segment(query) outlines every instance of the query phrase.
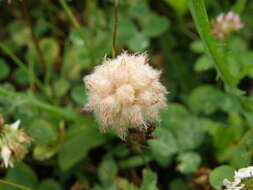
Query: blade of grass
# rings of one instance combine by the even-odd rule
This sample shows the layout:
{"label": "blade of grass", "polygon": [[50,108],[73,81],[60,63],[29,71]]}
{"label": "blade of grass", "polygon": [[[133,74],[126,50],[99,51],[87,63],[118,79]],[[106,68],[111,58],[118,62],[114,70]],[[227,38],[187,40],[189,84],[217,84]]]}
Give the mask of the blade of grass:
{"label": "blade of grass", "polygon": [[94,122],[90,119],[86,118],[82,116],[76,112],[69,110],[64,110],[63,108],[53,105],[47,103],[37,99],[35,96],[30,93],[31,94],[23,94],[15,92],[10,91],[2,87],[0,87],[0,96],[3,96],[11,99],[15,99],[20,98],[25,102],[27,102],[33,106],[37,107],[37,108],[47,112],[61,119],[63,119],[69,121],[81,122],[85,122],[94,126]]}
{"label": "blade of grass", "polygon": [[226,90],[230,91],[231,92],[238,92],[236,89],[236,82],[229,72],[228,68],[226,65],[226,60],[225,56],[222,52],[217,43],[211,31],[211,29],[207,14],[205,5],[204,0],[189,0],[189,7],[196,26],[199,34],[203,43],[205,47],[206,52],[215,65],[218,73],[223,81],[225,85]]}
{"label": "blade of grass", "polygon": [[237,0],[237,1],[233,7],[233,9],[232,7],[233,11],[239,14],[241,14],[243,11],[246,5],[247,1],[248,0]]}
{"label": "blade of grass", "polygon": [[75,28],[80,29],[81,27],[79,23],[73,14],[71,10],[67,4],[65,0],[59,0],[60,3],[63,8],[69,17]]}
{"label": "blade of grass", "polygon": [[81,30],[81,26],[80,24],[72,12],[70,8],[66,2],[65,0],[59,0],[60,3],[64,10],[68,16],[70,20],[76,29],[78,30],[79,34],[81,37],[83,41],[87,48],[88,49],[86,41],[86,37],[85,37],[83,32]]}
{"label": "blade of grass", "polygon": [[22,185],[13,183],[5,180],[0,179],[0,183],[13,187],[23,190],[32,190],[32,189]]}
{"label": "blade of grass", "polygon": [[[0,49],[13,60],[15,64],[26,73],[28,74],[26,75],[31,76],[28,78],[31,78],[36,84],[39,88],[43,90],[44,88],[44,87],[40,80],[35,76],[33,72],[30,72],[29,68],[27,68],[25,64],[8,48],[4,43],[0,42]],[[32,80],[31,83],[33,83]]]}
{"label": "blade of grass", "polygon": [[88,53],[90,56],[92,64],[94,64],[94,59],[95,59],[90,46],[86,40],[86,38],[84,34],[81,29],[81,25],[80,24],[76,18],[68,5],[65,0],[59,0],[60,3],[66,13],[70,19],[70,20],[74,26],[78,31],[80,36],[81,37],[88,52]]}

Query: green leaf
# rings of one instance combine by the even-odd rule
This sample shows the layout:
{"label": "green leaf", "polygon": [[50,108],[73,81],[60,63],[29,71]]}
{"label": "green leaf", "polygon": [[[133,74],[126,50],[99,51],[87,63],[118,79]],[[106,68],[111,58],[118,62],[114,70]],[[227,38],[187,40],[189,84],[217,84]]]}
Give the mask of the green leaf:
{"label": "green leaf", "polygon": [[144,169],[142,173],[143,175],[143,182],[140,188],[140,190],[158,190],[157,185],[157,176],[154,172],[150,171],[152,170]]}
{"label": "green leaf", "polygon": [[57,140],[57,133],[55,129],[52,128],[57,126],[54,126],[46,120],[38,119],[39,120],[34,120],[29,127],[28,130],[29,135],[34,139],[37,144],[42,145],[47,145]]}
{"label": "green leaf", "polygon": [[[118,179],[116,183],[117,183],[118,187],[118,189],[127,190],[138,190],[138,188],[133,184],[128,182],[126,179],[121,178],[119,179]],[[102,188],[101,190],[103,190]]]}
{"label": "green leaf", "polygon": [[198,87],[192,91],[192,92],[189,97],[188,102],[188,103],[190,107],[195,113],[199,113],[202,112],[206,114],[211,114],[218,110],[219,107],[221,103],[220,100],[223,96],[223,95],[219,90],[214,87],[208,85],[205,85]]}
{"label": "green leaf", "polygon": [[178,1],[172,0],[165,0],[168,4],[172,6],[178,13],[183,15],[184,14],[187,12],[188,8],[187,4],[187,0],[176,0]]}
{"label": "green leaf", "polygon": [[55,145],[50,146],[50,145],[48,146],[39,145],[35,146],[35,147],[33,151],[33,155],[35,159],[40,160],[45,160],[50,158],[56,154],[59,149],[59,146]]}
{"label": "green leaf", "polygon": [[177,153],[178,149],[175,138],[171,132],[165,128],[161,127],[160,127],[156,129],[155,133],[157,136],[157,138],[153,140],[148,141],[148,143],[150,146],[153,154],[155,158],[158,157],[169,157]]}
{"label": "green leaf", "polygon": [[8,76],[10,72],[10,68],[9,67],[6,63],[5,60],[0,58],[0,69],[1,67],[0,72],[0,81],[6,79]]}
{"label": "green leaf", "polygon": [[120,168],[134,168],[139,167],[144,165],[152,160],[152,158],[148,156],[132,156],[124,160],[121,160],[118,164]]}
{"label": "green leaf", "polygon": [[223,95],[220,100],[220,109],[224,111],[225,112],[241,112],[242,110],[243,109],[241,104],[240,99],[239,99],[233,94],[226,93],[224,94]]}
{"label": "green leaf", "polygon": [[117,165],[113,159],[109,158],[105,158],[101,163],[98,170],[98,177],[100,180],[102,184],[107,185],[113,183],[113,181],[115,177],[117,174]]}
{"label": "green leaf", "polygon": [[37,19],[36,24],[34,27],[34,28],[37,38],[39,38],[43,36],[48,32],[50,32],[50,30],[51,26],[52,28],[51,23],[47,22],[46,19],[46,18],[41,17],[42,15],[37,16],[41,18],[39,18]]}
{"label": "green leaf", "polygon": [[230,112],[228,116],[228,123],[231,129],[232,131],[233,129],[235,139],[238,140],[242,137],[245,131],[245,125],[244,121],[242,117],[239,113],[235,112]]}
{"label": "green leaf", "polygon": [[181,173],[186,174],[192,173],[197,170],[201,162],[201,158],[200,155],[194,152],[187,152],[179,155],[177,159],[179,162],[177,168]]}
{"label": "green leaf", "polygon": [[65,77],[71,79],[71,80],[80,78],[82,70],[85,69],[89,68],[91,64],[91,61],[86,47],[84,46],[71,46],[71,47],[67,49],[64,55],[64,62],[62,70],[62,77]]}
{"label": "green leaf", "polygon": [[247,49],[247,45],[245,41],[239,37],[232,37],[228,40],[227,44],[228,43],[229,50],[230,50],[238,55],[241,55],[239,54],[238,53],[238,52],[242,53],[246,51],[247,51],[248,47]]}
{"label": "green leaf", "polygon": [[[131,1],[127,1],[127,4],[129,4],[128,12],[129,16],[139,20],[146,19],[144,18],[150,14],[150,9],[147,1],[142,1],[142,3],[138,3],[141,1],[137,0],[133,0]],[[121,3],[124,1],[119,2]]]}
{"label": "green leaf", "polygon": [[174,103],[168,105],[168,108],[161,111],[162,125],[163,127],[163,125],[169,128],[171,126],[177,125],[181,120],[181,118],[187,118],[191,115],[190,114],[186,108],[182,105]]}
{"label": "green leaf", "polygon": [[143,29],[142,32],[145,36],[150,37],[154,37],[158,36],[162,34],[168,29],[169,25],[168,19],[164,17],[159,16],[155,14],[149,14],[145,19],[142,24],[143,25]]}
{"label": "green leaf", "polygon": [[239,92],[236,88],[236,82],[229,72],[225,59],[225,56],[223,55],[221,50],[220,50],[212,33],[205,6],[205,4],[204,0],[189,0],[189,5],[191,12],[193,18],[198,31],[205,48],[207,54],[216,66],[218,73],[222,79],[225,84],[226,89],[235,93],[239,93]]}
{"label": "green leaf", "polygon": [[203,53],[205,50],[203,44],[201,40],[196,40],[190,44],[190,48],[193,52],[198,53]]}
{"label": "green leaf", "polygon": [[[228,126],[223,125],[225,124],[215,122],[217,123],[212,122],[212,123],[209,128],[211,129],[210,132],[212,134],[213,138],[213,145],[216,150],[216,154],[217,158],[220,162],[224,162],[226,161],[231,163],[234,162],[234,163],[239,162],[244,165],[247,165],[244,163],[247,163],[249,159],[249,155],[245,152],[245,148],[241,147],[239,150],[237,147],[237,142],[241,139],[244,134],[244,124],[242,123],[242,119],[239,114],[235,113],[229,113],[228,124]],[[239,151],[241,151],[240,155],[235,154]],[[244,158],[239,158],[241,157],[239,156],[243,154]],[[237,163],[237,167],[236,165],[233,165],[237,168],[238,164]]]}
{"label": "green leaf", "polygon": [[[188,118],[184,118],[184,120],[180,119],[183,121],[177,123],[177,125],[173,126],[172,130],[175,135],[178,146],[178,150],[181,151],[192,150],[196,148],[203,142],[205,133],[203,128],[202,123],[200,119],[195,117],[190,117]],[[186,135],[187,133],[187,137]]]}
{"label": "green leaf", "polygon": [[170,157],[166,156],[167,157],[161,156],[154,156],[156,155],[153,156],[157,163],[159,163],[159,165],[165,168],[169,166],[172,162],[174,158],[174,155],[168,156]]}
{"label": "green leaf", "polygon": [[[214,124],[209,126],[212,127],[213,143],[214,147],[218,149],[218,152],[216,153],[219,153],[219,149],[221,151],[226,151],[226,148],[230,146],[231,142],[232,144],[234,140],[235,140],[233,128],[229,128],[223,124],[221,123],[212,123]],[[225,134],[227,135],[224,135]]]}
{"label": "green leaf", "polygon": [[130,48],[134,51],[142,51],[146,49],[149,45],[149,40],[147,36],[143,33],[136,33],[135,36],[133,36],[128,42],[129,49]]}
{"label": "green leaf", "polygon": [[42,181],[39,185],[37,190],[60,190],[62,189],[60,184],[56,181],[52,179],[46,179]]}
{"label": "green leaf", "polygon": [[72,98],[77,104],[84,105],[87,103],[87,97],[85,89],[83,84],[81,85],[79,85],[75,87],[71,90],[71,96]]}
{"label": "green leaf", "polygon": [[[118,25],[118,32],[117,41],[119,46],[125,45],[133,36],[135,36],[138,31],[137,28],[131,19],[127,16],[119,14]],[[110,23],[111,27],[111,31],[113,31],[113,27],[114,23],[112,18]]]}
{"label": "green leaf", "polygon": [[201,72],[206,71],[212,68],[214,68],[214,65],[213,64],[208,57],[204,55],[205,56],[201,56],[200,59],[199,57],[194,66],[194,70],[197,72]]}
{"label": "green leaf", "polygon": [[[87,28],[85,27],[80,28],[82,29],[74,29],[69,33],[69,40],[76,46],[84,46],[85,44],[84,45],[84,41],[83,37],[85,37],[85,41],[88,41],[88,37],[89,33]],[[83,36],[80,36],[80,30],[81,30],[81,33],[83,33]]]}
{"label": "green leaf", "polygon": [[[7,173],[6,178],[6,180],[10,181],[10,182],[26,186],[31,188],[34,189],[36,185],[38,180],[36,174],[29,166],[22,163],[18,163],[14,168],[10,168]],[[8,186],[8,187],[6,186],[5,190],[20,190],[20,189]]]}
{"label": "green leaf", "polygon": [[89,126],[81,125],[83,126],[78,126],[71,130],[68,138],[66,139],[61,148],[58,155],[58,159],[60,167],[63,170],[67,170],[69,169],[86,156],[90,149],[100,145],[105,142],[105,138],[98,130],[98,129],[93,126]]}
{"label": "green leaf", "polygon": [[240,145],[236,146],[228,157],[228,158],[230,165],[237,169],[247,167],[251,164],[251,154],[244,145]]}
{"label": "green leaf", "polygon": [[97,43],[96,44],[94,48],[94,54],[93,56],[101,58],[99,59],[95,59],[95,63],[92,64],[101,64],[102,60],[106,54],[112,53],[111,52],[111,48],[112,36],[110,32],[106,32],[102,30],[103,31],[98,31],[96,37],[96,41],[93,43]]}
{"label": "green leaf", "polygon": [[233,56],[229,56],[227,59],[227,64],[228,62],[229,68],[228,66],[229,71],[234,78],[239,79],[240,79],[240,75],[242,71],[241,72],[241,67],[239,63],[237,61]]}
{"label": "green leaf", "polygon": [[28,83],[29,79],[27,74],[23,69],[19,68],[17,68],[14,72],[15,81],[19,84],[22,84],[23,85]]}
{"label": "green leaf", "polygon": [[22,46],[28,44],[31,38],[31,35],[28,27],[24,20],[19,20],[14,19],[8,26],[8,30],[11,36],[13,41],[19,46]]}
{"label": "green leaf", "polygon": [[53,38],[46,38],[42,39],[39,43],[40,46],[43,54],[45,58],[45,61],[48,63],[46,64],[51,64],[55,62],[58,57],[60,52],[60,48],[58,42]]}
{"label": "green leaf", "polygon": [[170,188],[170,190],[188,190],[187,184],[182,180],[182,179],[179,178],[175,179],[171,182],[169,186]]}
{"label": "green leaf", "polygon": [[55,94],[57,97],[61,97],[65,95],[66,95],[66,94],[68,91],[70,87],[70,83],[67,81],[69,80],[61,79],[54,82],[54,88]]}
{"label": "green leaf", "polygon": [[234,175],[234,168],[233,168],[230,166],[229,166],[223,165],[225,166],[220,166],[216,168],[212,172],[210,175],[209,179],[210,183],[211,184],[213,188],[217,189],[221,189],[222,184],[223,186],[223,181],[225,178],[229,180],[232,180]]}

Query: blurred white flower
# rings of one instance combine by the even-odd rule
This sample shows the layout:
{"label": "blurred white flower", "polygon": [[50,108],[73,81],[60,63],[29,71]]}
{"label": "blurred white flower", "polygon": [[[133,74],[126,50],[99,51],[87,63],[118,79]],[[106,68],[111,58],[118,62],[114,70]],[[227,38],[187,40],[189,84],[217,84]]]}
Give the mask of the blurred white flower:
{"label": "blurred white flower", "polygon": [[7,124],[3,125],[0,134],[0,143],[1,155],[0,155],[6,168],[9,166],[12,167],[14,166],[14,161],[18,161],[22,159],[28,151],[27,149],[28,147],[31,143],[32,139],[28,136],[26,134],[23,129],[19,129],[20,121],[21,120],[19,120],[14,123],[10,125]]}
{"label": "blurred white flower", "polygon": [[20,120],[17,120],[16,122],[10,125],[10,128],[13,130],[18,130],[20,124]]}
{"label": "blurred white flower", "polygon": [[217,19],[212,20],[211,25],[212,23],[212,31],[213,33],[218,39],[223,40],[224,38],[232,33],[237,31],[243,28],[243,24],[241,22],[239,15],[236,14],[230,11],[226,14],[222,13],[215,18]]}
{"label": "blurred white flower", "polygon": [[248,178],[253,176],[253,166],[246,168],[242,168],[235,172],[235,178],[244,179],[244,178]]}
{"label": "blurred white flower", "polygon": [[226,179],[223,180],[223,185],[225,186],[225,190],[243,190],[252,189],[252,182],[251,182],[248,185],[248,179],[250,179],[250,181],[252,181],[253,179],[251,179],[253,176],[253,166],[246,168],[242,168],[237,171],[235,171],[234,178],[233,182]]}
{"label": "blurred white flower", "polygon": [[124,139],[127,136],[129,128],[135,128],[141,130],[145,129],[146,125],[146,122],[152,122],[159,121],[159,111],[166,107],[166,98],[167,90],[159,81],[159,79],[161,72],[151,67],[148,63],[148,59],[146,54],[137,54],[131,55],[127,53],[123,53],[115,59],[105,59],[102,64],[96,67],[94,72],[84,78],[85,85],[88,90],[88,103],[85,107],[86,110],[93,111],[100,124],[102,132],[104,132],[111,128],[115,130],[120,137]]}
{"label": "blurred white flower", "polygon": [[5,147],[2,147],[1,154],[2,159],[3,158],[4,165],[7,169],[8,165],[12,165],[12,162],[10,160],[11,151],[7,146],[3,146]]}

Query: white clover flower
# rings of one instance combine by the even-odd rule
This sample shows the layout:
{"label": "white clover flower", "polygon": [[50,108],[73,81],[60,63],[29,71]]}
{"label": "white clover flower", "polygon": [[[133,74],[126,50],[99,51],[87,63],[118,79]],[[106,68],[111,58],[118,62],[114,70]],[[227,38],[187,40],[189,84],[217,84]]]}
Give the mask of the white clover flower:
{"label": "white clover flower", "polygon": [[114,129],[119,136],[124,139],[127,136],[129,128],[135,128],[141,130],[145,129],[147,122],[154,122],[159,121],[159,111],[166,107],[166,98],[167,90],[159,81],[159,79],[161,72],[151,67],[148,63],[147,54],[137,54],[131,55],[125,52],[117,57],[116,59],[105,59],[102,64],[96,67],[93,73],[84,78],[84,82],[88,92],[88,102],[85,108],[86,110],[93,111],[100,124],[102,132],[106,132],[110,128]]}
{"label": "white clover flower", "polygon": [[226,14],[222,13],[215,18],[217,19],[212,20],[211,25],[212,23],[212,31],[213,33],[218,39],[223,40],[224,38],[232,33],[237,31],[243,28],[243,24],[241,22],[239,15],[236,14],[230,11]]}
{"label": "white clover flower", "polygon": [[6,168],[9,166],[12,167],[14,166],[14,161],[16,161],[20,160],[24,157],[27,152],[27,148],[31,143],[32,139],[26,135],[26,133],[21,129],[19,129],[20,121],[21,120],[19,120],[14,123],[10,125],[3,125],[2,129],[0,133],[0,145],[1,153],[0,155]]}
{"label": "white clover flower", "polygon": [[252,183],[253,177],[253,166],[246,168],[242,168],[237,171],[235,171],[234,178],[234,180],[232,182],[226,179],[223,180],[223,185],[225,186],[225,190],[242,190],[253,189]]}

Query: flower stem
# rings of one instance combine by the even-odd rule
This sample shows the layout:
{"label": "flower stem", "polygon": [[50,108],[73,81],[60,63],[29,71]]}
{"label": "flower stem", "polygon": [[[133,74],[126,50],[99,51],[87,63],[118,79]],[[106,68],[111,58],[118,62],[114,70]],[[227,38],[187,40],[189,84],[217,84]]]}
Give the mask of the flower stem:
{"label": "flower stem", "polygon": [[118,0],[115,0],[114,3],[114,27],[113,36],[112,51],[112,57],[115,58],[116,54],[116,40],[117,36],[118,24],[118,11],[119,7]]}

